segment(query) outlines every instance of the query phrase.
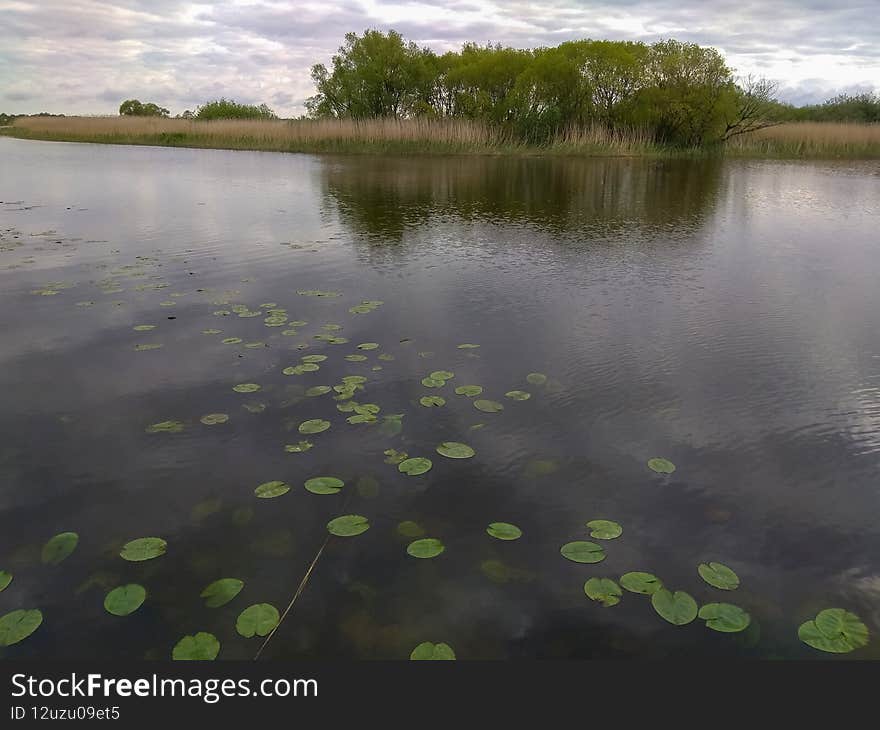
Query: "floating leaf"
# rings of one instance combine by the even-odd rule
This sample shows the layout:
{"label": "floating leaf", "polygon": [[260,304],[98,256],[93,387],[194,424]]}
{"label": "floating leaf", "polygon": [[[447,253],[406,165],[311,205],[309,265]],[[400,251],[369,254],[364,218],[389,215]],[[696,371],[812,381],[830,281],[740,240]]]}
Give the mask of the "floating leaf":
{"label": "floating leaf", "polygon": [[619,603],[622,595],[621,589],[614,580],[607,578],[602,578],[592,577],[584,585],[584,593],[592,600],[601,602],[603,606],[610,607]]}
{"label": "floating leaf", "polygon": [[367,360],[367,356],[353,354],[345,356],[345,360],[352,362],[361,362]]}
{"label": "floating leaf", "polygon": [[230,337],[220,340],[224,344],[238,344],[242,342],[242,338],[236,337]]}
{"label": "floating leaf", "polygon": [[377,419],[375,415],[369,414],[360,414],[349,417],[346,419],[348,423],[352,424],[371,423],[375,422]]}
{"label": "floating leaf", "polygon": [[569,560],[579,563],[598,563],[605,559],[606,555],[603,548],[599,545],[591,542],[583,541],[574,541],[563,545],[560,551],[563,556]]}
{"label": "floating leaf", "polygon": [[511,541],[519,539],[522,535],[521,529],[514,524],[502,522],[493,522],[488,525],[486,532],[491,536],[497,539],[507,541]]}
{"label": "floating leaf", "polygon": [[184,430],[184,425],[181,421],[170,420],[153,424],[145,428],[145,431],[152,434],[165,432],[170,433],[178,433]]}
{"label": "floating leaf", "polygon": [[525,391],[517,390],[506,392],[505,396],[511,399],[521,401],[528,400],[531,396],[531,394]]}
{"label": "floating leaf", "polygon": [[419,399],[420,404],[425,407],[439,407],[445,405],[446,402],[445,399],[439,396],[425,396]]}
{"label": "floating leaf", "polygon": [[850,612],[840,608],[830,608],[819,612],[815,619],[804,623],[799,627],[798,636],[803,642],[816,649],[831,653],[847,653],[867,645],[869,637],[869,630],[856,614]]}
{"label": "floating leaf", "polygon": [[483,391],[483,387],[476,385],[463,385],[455,388],[455,393],[459,395],[464,395],[470,397],[480,395]]}
{"label": "floating leaf", "polygon": [[458,344],[457,349],[475,349],[481,347],[479,346],[481,345],[477,344],[468,343]]}
{"label": "floating leaf", "polygon": [[442,379],[438,379],[427,377],[421,380],[422,385],[426,387],[433,388],[439,388],[445,386],[446,381]]}
{"label": "floating leaf", "polygon": [[441,442],[436,448],[437,453],[448,458],[457,459],[464,459],[473,457],[475,454],[475,450],[466,444],[457,442]]}
{"label": "floating leaf", "polygon": [[331,425],[329,421],[318,419],[311,419],[299,424],[298,431],[303,434],[316,434],[325,431],[330,428]]}
{"label": "floating leaf", "polygon": [[162,348],[164,345],[157,343],[152,343],[150,344],[139,344],[135,345],[134,350],[137,351],[148,351]]}
{"label": "floating leaf", "polygon": [[539,386],[546,384],[548,379],[546,375],[542,373],[529,373],[526,378],[527,382],[534,385]]}
{"label": "floating leaf", "polygon": [[74,532],[63,532],[54,536],[46,543],[42,549],[41,559],[43,564],[53,565],[57,565],[69,556],[76,548],[78,544],[79,538],[78,534]]}
{"label": "floating leaf", "polygon": [[165,554],[167,547],[167,542],[163,539],[155,537],[146,537],[133,540],[125,544],[120,552],[120,556],[124,559],[131,562],[140,562],[156,558]]}
{"label": "floating leaf", "polygon": [[453,650],[448,644],[439,643],[424,642],[415,647],[410,656],[410,660],[455,660],[456,658]]}
{"label": "floating leaf", "polygon": [[116,587],[107,594],[104,601],[104,607],[107,612],[113,615],[120,617],[130,615],[140,608],[146,598],[146,589],[142,586],[138,584],[129,584]]}
{"label": "floating leaf", "polygon": [[240,393],[250,393],[258,391],[262,388],[260,385],[253,383],[241,383],[243,384],[238,384],[233,387],[233,391]]}
{"label": "floating leaf", "polygon": [[654,457],[647,462],[650,469],[655,472],[665,474],[670,474],[674,472],[676,468],[672,462],[664,458]]}
{"label": "floating leaf", "polygon": [[410,556],[422,559],[427,559],[436,557],[445,551],[445,547],[439,539],[433,538],[423,538],[410,543],[407,548],[407,552]]}
{"label": "floating leaf", "polygon": [[378,356],[378,360],[385,361],[394,361],[395,357],[389,353],[383,353]]}
{"label": "floating leaf", "polygon": [[314,397],[322,395],[331,392],[332,388],[329,386],[323,385],[315,386],[310,388],[305,391],[305,395],[308,397]]}
{"label": "floating leaf", "polygon": [[289,453],[303,453],[314,447],[310,441],[304,440],[294,444],[289,444],[285,445],[284,450]]}
{"label": "floating leaf", "polygon": [[710,603],[701,607],[698,614],[699,618],[706,620],[706,626],[716,631],[727,633],[736,633],[744,630],[750,625],[751,619],[748,613],[736,605],[724,603]]}
{"label": "floating leaf", "polygon": [[41,611],[37,609],[18,609],[0,617],[0,646],[11,646],[32,635],[41,624],[43,619]]}
{"label": "floating leaf", "polygon": [[620,585],[630,592],[647,595],[651,595],[663,587],[662,581],[654,575],[649,573],[636,571],[627,573],[621,576],[620,581]]}
{"label": "floating leaf", "polygon": [[320,366],[314,363],[303,363],[299,365],[286,367],[282,371],[283,374],[288,376],[293,375],[301,375],[310,372],[314,372],[319,370]]}
{"label": "floating leaf", "polygon": [[327,360],[329,356],[321,354],[314,354],[310,355],[302,356],[301,361],[304,363],[311,363],[309,364],[319,363]]}
{"label": "floating leaf", "polygon": [[236,620],[236,630],[241,636],[249,638],[256,636],[265,637],[277,626],[280,619],[279,612],[273,605],[266,603],[252,605],[242,611]]}
{"label": "floating leaf", "polygon": [[397,527],[397,531],[401,536],[411,538],[417,538],[423,536],[425,533],[424,529],[417,523],[413,521],[401,521]]}
{"label": "floating leaf", "polygon": [[357,345],[357,349],[364,350],[374,350],[380,347],[379,343],[371,342],[363,343]]}
{"label": "floating leaf", "polygon": [[255,495],[259,498],[265,499],[278,497],[290,491],[290,486],[282,481],[275,480],[263,483],[256,487],[254,491]]}
{"label": "floating leaf", "polygon": [[480,399],[473,402],[473,404],[476,409],[486,413],[494,413],[502,411],[504,408],[503,404],[490,400]]}
{"label": "floating leaf", "polygon": [[229,418],[228,414],[218,413],[212,413],[201,417],[200,422],[206,425],[216,425],[228,422]]}
{"label": "floating leaf", "polygon": [[214,634],[199,631],[196,635],[185,635],[173,648],[172,655],[172,660],[195,660],[208,661],[216,659],[220,649],[220,643]]}
{"label": "floating leaf", "polygon": [[370,527],[368,519],[360,515],[345,515],[336,518],[327,523],[327,529],[333,535],[343,537],[347,537],[359,535],[367,531]]}
{"label": "floating leaf", "polygon": [[215,608],[220,607],[230,602],[240,593],[244,586],[244,582],[236,578],[223,578],[209,584],[201,593],[200,597],[205,599],[205,606],[209,608]]}
{"label": "floating leaf", "polygon": [[454,373],[450,371],[440,370],[433,372],[429,374],[428,378],[435,380],[439,380],[444,382],[449,379],[454,378]]}
{"label": "floating leaf", "polygon": [[736,573],[726,565],[718,562],[711,562],[708,564],[700,564],[698,567],[698,573],[708,584],[722,590],[734,590],[738,587],[740,582]]}
{"label": "floating leaf", "polygon": [[400,452],[394,449],[388,449],[383,452],[385,456],[385,463],[394,465],[399,464],[407,458],[408,454],[405,452]]}
{"label": "floating leaf", "polygon": [[214,335],[222,333],[222,330],[216,329],[204,329],[206,330],[202,330],[202,334],[210,335]]}
{"label": "floating leaf", "polygon": [[594,538],[607,540],[614,539],[620,536],[623,531],[621,526],[617,523],[613,521],[600,519],[601,520],[593,520],[585,524],[591,530],[590,536]]}
{"label": "floating leaf", "polygon": [[9,573],[10,572],[4,570],[0,570],[0,592],[6,589],[13,580],[13,574]]}
{"label": "floating leaf", "polygon": [[660,588],[651,595],[652,605],[657,613],[668,622],[674,625],[685,625],[693,621],[697,616],[698,610],[696,602],[689,594],[683,591],[672,592],[664,588]]}
{"label": "floating leaf", "polygon": [[306,481],[304,486],[306,490],[314,494],[322,495],[335,494],[339,492],[344,487],[344,482],[336,477],[315,477]]}
{"label": "floating leaf", "polygon": [[417,476],[425,473],[432,468],[432,464],[431,460],[423,457],[409,458],[399,463],[398,470],[402,473],[412,476]]}
{"label": "floating leaf", "polygon": [[137,325],[132,328],[135,331],[150,331],[156,328],[156,325]]}

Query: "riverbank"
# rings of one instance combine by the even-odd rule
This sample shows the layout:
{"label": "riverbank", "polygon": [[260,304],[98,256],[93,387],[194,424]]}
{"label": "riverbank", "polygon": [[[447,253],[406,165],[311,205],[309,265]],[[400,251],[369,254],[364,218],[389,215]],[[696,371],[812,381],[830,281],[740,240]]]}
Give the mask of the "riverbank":
{"label": "riverbank", "polygon": [[614,131],[598,126],[564,134],[548,145],[529,145],[512,140],[496,129],[476,121],[453,119],[418,119],[254,121],[244,120],[198,121],[178,119],[123,117],[22,117],[11,126],[0,128],[0,135],[37,140],[287,152],[366,154],[490,154],[689,157],[721,154],[738,157],[792,159],[880,159],[880,125],[836,123],[788,123],[734,138],[723,145],[694,149],[668,147],[652,142],[648,134],[640,130]]}

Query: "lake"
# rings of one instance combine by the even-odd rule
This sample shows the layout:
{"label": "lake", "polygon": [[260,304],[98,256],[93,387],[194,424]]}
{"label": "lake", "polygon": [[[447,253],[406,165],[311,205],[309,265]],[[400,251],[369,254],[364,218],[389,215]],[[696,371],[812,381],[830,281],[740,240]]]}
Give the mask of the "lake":
{"label": "lake", "polygon": [[[0,567],[15,577],[0,595],[0,613],[39,608],[44,621],[30,637],[0,650],[3,658],[168,658],[182,636],[208,631],[221,642],[220,659],[252,659],[265,640],[238,635],[236,618],[253,603],[291,609],[260,655],[276,659],[406,659],[420,642],[446,642],[460,659],[659,657],[833,658],[800,642],[797,628],[827,607],[845,608],[868,625],[872,640],[850,658],[880,658],[880,167],[876,163],[480,157],[417,158],[337,157],[0,140]],[[623,590],[618,605],[606,607],[585,595],[586,580],[647,571],[701,605],[726,601],[749,613],[749,627],[737,633],[714,632],[701,617],[678,627],[657,615],[650,596]],[[127,583],[144,586],[147,600],[129,616],[113,616],[103,608],[107,591]],[[201,591],[222,577],[243,580],[243,590],[222,607],[207,607]],[[122,559],[123,545],[144,536],[167,541],[165,554],[143,562]],[[741,584],[733,591],[710,586],[697,570],[712,561],[731,567]],[[366,517],[370,529],[348,538],[328,534],[327,523],[342,514]],[[590,541],[599,563],[574,563],[559,552],[572,541]],[[421,537],[439,540],[445,550],[434,558],[411,557],[406,548]],[[624,530],[616,539],[593,538],[587,521],[615,520]],[[401,473],[402,453],[433,462],[426,474]],[[472,458],[448,458],[435,450],[444,441],[470,445]],[[518,526],[521,538],[503,541],[486,533],[496,521]],[[256,487],[277,480],[290,490],[271,499],[255,496]],[[345,485],[308,491],[306,480],[334,476]],[[670,460],[676,471],[658,474],[646,465],[652,457]],[[54,534],[76,532],[73,545],[43,547]],[[330,429],[303,435],[299,425],[325,419]],[[455,393],[466,384],[483,387],[479,396]]]}

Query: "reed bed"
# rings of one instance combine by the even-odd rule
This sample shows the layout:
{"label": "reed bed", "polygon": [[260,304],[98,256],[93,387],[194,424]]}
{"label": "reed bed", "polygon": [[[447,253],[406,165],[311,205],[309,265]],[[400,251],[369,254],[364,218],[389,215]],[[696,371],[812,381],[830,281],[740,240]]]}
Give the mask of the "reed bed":
{"label": "reed bed", "polygon": [[686,150],[664,147],[653,142],[649,129],[609,129],[603,125],[566,129],[547,145],[527,145],[517,141],[499,129],[478,121],[460,119],[286,120],[226,120],[204,121],[140,117],[21,117],[0,134],[35,139],[82,142],[302,152],[438,154],[502,154],[506,153],[613,156],[637,156],[646,155],[685,156],[723,154],[740,157],[814,158],[880,158],[880,125],[845,123],[787,123],[737,137],[720,146]]}

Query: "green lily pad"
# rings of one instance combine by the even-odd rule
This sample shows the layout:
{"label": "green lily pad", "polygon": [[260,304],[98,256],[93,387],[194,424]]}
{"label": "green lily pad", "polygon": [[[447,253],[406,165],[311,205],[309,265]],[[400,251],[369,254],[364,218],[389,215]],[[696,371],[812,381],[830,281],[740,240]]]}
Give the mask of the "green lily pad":
{"label": "green lily pad", "polygon": [[376,422],[377,420],[376,416],[372,414],[357,414],[347,418],[347,422],[351,424],[372,423]]}
{"label": "green lily pad", "polygon": [[423,642],[414,648],[410,656],[410,660],[455,660],[456,658],[453,650],[448,644],[440,643]]}
{"label": "green lily pad", "polygon": [[676,468],[672,462],[664,458],[655,457],[650,459],[647,463],[649,468],[656,473],[669,474],[673,473]]}
{"label": "green lily pad", "polygon": [[280,619],[279,612],[273,605],[266,603],[252,605],[242,611],[236,620],[236,631],[242,636],[248,638],[256,636],[265,637],[277,626]]}
{"label": "green lily pad", "polygon": [[600,519],[587,522],[586,526],[591,529],[590,536],[596,539],[610,540],[619,537],[623,531],[621,526],[613,521]]}
{"label": "green lily pad", "polygon": [[137,325],[132,328],[135,331],[150,331],[156,328],[156,325]]}
{"label": "green lily pad", "polygon": [[495,401],[483,399],[480,399],[473,402],[473,404],[476,409],[486,413],[494,413],[502,411],[504,407],[502,404]]}
{"label": "green lily pad", "polygon": [[707,627],[716,631],[727,633],[736,633],[744,630],[751,624],[751,619],[748,613],[736,605],[724,603],[710,603],[701,607],[698,614],[699,618],[704,619]]}
{"label": "green lily pad", "polygon": [[113,615],[120,617],[130,615],[140,608],[146,598],[146,589],[142,586],[138,584],[129,584],[116,587],[107,594],[104,601],[104,607],[107,612]]}
{"label": "green lily pad", "polygon": [[42,549],[41,558],[43,564],[52,565],[57,565],[69,556],[76,548],[78,544],[79,538],[78,534],[74,532],[64,532],[54,536],[46,543]]}
{"label": "green lily pad", "polygon": [[13,579],[13,574],[8,572],[4,570],[0,570],[0,593],[4,590],[9,586]]}
{"label": "green lily pad", "polygon": [[662,581],[654,575],[649,573],[636,571],[627,573],[621,576],[620,581],[620,585],[630,592],[647,595],[651,595],[663,587]]}
{"label": "green lily pad", "polygon": [[318,371],[321,367],[317,364],[309,362],[305,362],[296,366],[287,367],[282,370],[283,375],[301,375],[306,373]]}
{"label": "green lily pad", "polygon": [[497,539],[507,541],[511,541],[519,539],[522,535],[521,529],[512,523],[498,522],[493,522],[488,525],[486,532],[491,536]]}
{"label": "green lily pad", "polygon": [[284,450],[289,453],[303,453],[314,447],[310,441],[304,440],[294,444],[289,444],[285,445]]}
{"label": "green lily pad", "polygon": [[319,386],[315,386],[310,388],[305,391],[305,395],[308,397],[314,397],[322,395],[331,392],[332,388],[326,385],[321,385]]}
{"label": "green lily pad", "polygon": [[405,452],[398,451],[394,449],[388,449],[383,452],[385,456],[385,463],[396,465],[407,459],[408,454]]}
{"label": "green lily pad", "polygon": [[402,521],[397,526],[397,531],[400,536],[411,538],[417,538],[422,537],[425,533],[424,529],[417,523],[413,521]]}
{"label": "green lily pad", "polygon": [[869,632],[867,627],[856,614],[850,612],[840,608],[830,608],[819,612],[815,619],[804,623],[799,627],[798,636],[803,642],[816,649],[830,653],[847,653],[867,645],[869,638]]}
{"label": "green lily pad", "polygon": [[569,560],[579,563],[598,563],[605,559],[606,555],[603,548],[599,545],[591,542],[583,541],[574,541],[563,545],[560,551],[563,556]]}
{"label": "green lily pad", "polygon": [[479,346],[481,345],[477,344],[468,343],[458,344],[457,349],[475,349],[481,347]]}
{"label": "green lily pad", "polygon": [[406,459],[398,464],[398,470],[402,473],[412,476],[416,476],[424,474],[432,468],[432,463],[430,459],[423,457],[415,457]]}
{"label": "green lily pad", "polygon": [[236,578],[223,578],[211,583],[201,592],[200,597],[205,599],[205,606],[209,608],[216,608],[225,605],[231,601],[240,593],[244,586],[244,582]]}
{"label": "green lily pad", "polygon": [[137,538],[129,542],[124,545],[120,552],[120,556],[127,561],[134,562],[140,562],[156,558],[164,555],[167,549],[167,542],[161,538],[153,537]]}
{"label": "green lily pad", "polygon": [[430,379],[443,381],[445,383],[446,380],[454,378],[454,373],[450,371],[439,370],[431,373],[428,376]]}
{"label": "green lily pad", "polygon": [[318,354],[314,354],[310,355],[302,356],[301,361],[304,363],[308,363],[312,364],[316,363],[320,363],[328,359],[328,355]]}
{"label": "green lily pad", "polygon": [[711,562],[708,564],[700,564],[698,567],[698,573],[708,584],[722,590],[734,590],[739,586],[740,582],[736,573],[726,565],[718,562]]}
{"label": "green lily pad", "polygon": [[282,481],[275,480],[263,483],[256,487],[254,491],[255,495],[259,498],[265,499],[278,497],[290,491],[290,486]]}
{"label": "green lily pad", "polygon": [[352,362],[362,362],[367,360],[367,356],[353,354],[345,356],[345,360]]}
{"label": "green lily pad", "polygon": [[43,619],[41,611],[37,609],[18,609],[0,617],[0,646],[11,646],[23,640],[33,634],[41,624]]}
{"label": "green lily pad", "polygon": [[230,337],[220,340],[224,344],[238,344],[242,342],[242,338],[236,337]]}
{"label": "green lily pad", "polygon": [[222,330],[216,329],[205,329],[207,330],[202,330],[202,334],[210,335],[214,335],[222,333]]}
{"label": "green lily pad", "polygon": [[322,495],[337,494],[343,487],[345,482],[335,477],[315,477],[306,481],[304,485],[306,490],[314,494]]}
{"label": "green lily pad", "polygon": [[172,653],[172,660],[193,660],[208,661],[216,659],[220,649],[220,643],[214,634],[199,631],[196,635],[185,635],[174,647]]}
{"label": "green lily pad", "polygon": [[436,448],[437,453],[448,458],[457,459],[464,459],[473,457],[475,453],[474,449],[464,443],[454,442],[441,442]]}
{"label": "green lily pad", "polygon": [[419,399],[420,404],[425,407],[440,407],[446,404],[445,399],[439,396],[425,396]]}
{"label": "green lily pad", "polygon": [[697,604],[689,594],[683,591],[672,592],[664,588],[660,588],[652,594],[651,599],[652,605],[657,613],[665,620],[674,625],[685,625],[691,622],[697,617],[698,611]]}
{"label": "green lily pad", "polygon": [[299,433],[306,434],[314,434],[322,432],[330,428],[331,425],[329,421],[318,419],[311,419],[300,424],[298,428]]}
{"label": "green lily pad", "polygon": [[445,380],[426,377],[421,380],[422,385],[426,387],[433,388],[439,388],[445,386],[446,382]]}
{"label": "green lily pad", "polygon": [[528,400],[531,396],[531,394],[525,391],[517,390],[506,392],[505,396],[511,399],[521,401]]}
{"label": "green lily pad", "polygon": [[343,537],[357,536],[367,531],[370,527],[368,519],[360,515],[346,515],[335,518],[327,523],[327,529],[333,535]]}
{"label": "green lily pad", "polygon": [[364,350],[368,350],[366,351],[378,349],[380,347],[379,343],[371,342],[363,343],[357,345],[357,349]]}
{"label": "green lily pad", "polygon": [[159,343],[146,343],[144,344],[139,344],[135,345],[134,350],[137,351],[148,351],[162,348],[164,346]]}
{"label": "green lily pad", "polygon": [[383,353],[378,356],[378,360],[385,361],[394,361],[395,357],[389,353]]}
{"label": "green lily pad", "polygon": [[260,385],[253,383],[241,383],[243,384],[238,384],[233,387],[233,391],[240,393],[250,393],[258,391],[262,388]]}
{"label": "green lily pad", "polygon": [[614,580],[607,578],[592,577],[584,585],[584,592],[591,600],[600,602],[604,607],[611,607],[619,603],[622,596],[622,590]]}
{"label": "green lily pad", "polygon": [[533,385],[540,386],[546,384],[548,379],[546,375],[542,373],[529,373],[526,378],[527,382]]}
{"label": "green lily pad", "polygon": [[483,387],[476,385],[463,385],[455,388],[455,393],[459,395],[464,395],[469,397],[473,397],[479,395],[483,392]]}
{"label": "green lily pad", "polygon": [[215,425],[227,423],[229,419],[228,414],[218,413],[212,413],[201,417],[200,422],[206,425]]}
{"label": "green lily pad", "polygon": [[428,559],[436,557],[445,551],[445,547],[439,539],[433,538],[422,538],[409,544],[407,548],[407,552],[410,556],[422,559]]}
{"label": "green lily pad", "polygon": [[178,433],[184,431],[184,425],[182,422],[174,420],[167,421],[156,423],[146,427],[145,431],[150,434],[157,433]]}

